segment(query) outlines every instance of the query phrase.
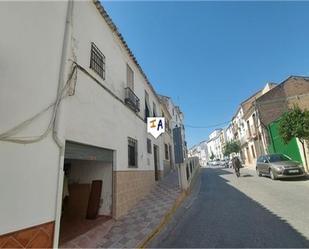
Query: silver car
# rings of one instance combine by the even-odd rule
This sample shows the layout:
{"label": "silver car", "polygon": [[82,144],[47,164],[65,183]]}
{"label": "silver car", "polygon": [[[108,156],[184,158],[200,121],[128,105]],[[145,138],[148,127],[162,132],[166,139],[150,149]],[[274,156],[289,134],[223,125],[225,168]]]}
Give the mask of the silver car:
{"label": "silver car", "polygon": [[287,156],[283,154],[266,154],[268,155],[263,155],[258,158],[257,160],[256,167],[256,171],[259,177],[260,176],[264,175],[268,175],[272,178],[271,179],[275,180],[279,178],[302,177],[305,176],[305,171],[301,163],[293,160]]}

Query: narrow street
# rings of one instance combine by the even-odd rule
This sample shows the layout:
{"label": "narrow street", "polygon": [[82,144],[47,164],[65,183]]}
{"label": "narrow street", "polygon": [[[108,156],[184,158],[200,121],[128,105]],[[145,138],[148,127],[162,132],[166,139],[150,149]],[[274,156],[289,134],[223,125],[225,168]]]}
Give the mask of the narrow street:
{"label": "narrow street", "polygon": [[255,171],[242,169],[240,178],[237,178],[231,169],[217,168],[207,168],[201,170],[200,177],[190,195],[177,211],[169,223],[148,246],[165,248],[172,247],[220,247],[259,248],[263,247],[300,248],[309,247],[309,194],[309,180],[305,179],[297,180],[287,180],[273,181],[269,178],[256,176]]}

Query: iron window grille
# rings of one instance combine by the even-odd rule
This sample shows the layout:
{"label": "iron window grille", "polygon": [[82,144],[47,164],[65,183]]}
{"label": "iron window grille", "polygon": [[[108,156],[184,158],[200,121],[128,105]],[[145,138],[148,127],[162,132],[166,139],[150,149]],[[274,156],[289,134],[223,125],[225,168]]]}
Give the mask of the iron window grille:
{"label": "iron window grille", "polygon": [[126,88],[125,89],[125,102],[130,108],[136,112],[139,112],[140,110],[140,101],[139,99],[132,90],[132,89],[128,87]]}
{"label": "iron window grille", "polygon": [[152,150],[151,139],[147,138],[147,151],[150,155],[152,152]]}
{"label": "iron window grille", "polygon": [[147,122],[147,118],[150,117],[150,110],[149,110],[147,102],[145,100],[145,117],[144,118],[145,122]]}
{"label": "iron window grille", "polygon": [[131,168],[137,168],[138,165],[137,160],[138,155],[137,150],[137,140],[136,140],[132,138],[128,137],[128,167]]}
{"label": "iron window grille", "polygon": [[105,79],[105,57],[102,52],[98,49],[96,45],[92,42],[91,45],[91,49],[90,64],[90,68],[96,72],[104,81]]}

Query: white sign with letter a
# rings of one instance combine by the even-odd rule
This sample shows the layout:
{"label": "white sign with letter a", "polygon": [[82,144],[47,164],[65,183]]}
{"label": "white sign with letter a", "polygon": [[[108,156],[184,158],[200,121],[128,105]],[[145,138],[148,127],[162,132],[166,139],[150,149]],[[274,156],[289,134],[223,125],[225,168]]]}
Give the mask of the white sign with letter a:
{"label": "white sign with letter a", "polygon": [[154,136],[156,138],[158,138],[161,134],[165,132],[165,118],[163,117],[148,117],[147,120],[147,132]]}

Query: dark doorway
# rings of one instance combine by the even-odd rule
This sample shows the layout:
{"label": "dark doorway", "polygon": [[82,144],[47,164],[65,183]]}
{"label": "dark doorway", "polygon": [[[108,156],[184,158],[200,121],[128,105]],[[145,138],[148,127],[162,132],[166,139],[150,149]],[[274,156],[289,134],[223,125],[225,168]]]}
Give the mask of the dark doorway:
{"label": "dark doorway", "polygon": [[158,181],[159,179],[158,163],[158,147],[157,145],[153,145],[154,156],[154,160],[155,176],[155,181]]}

